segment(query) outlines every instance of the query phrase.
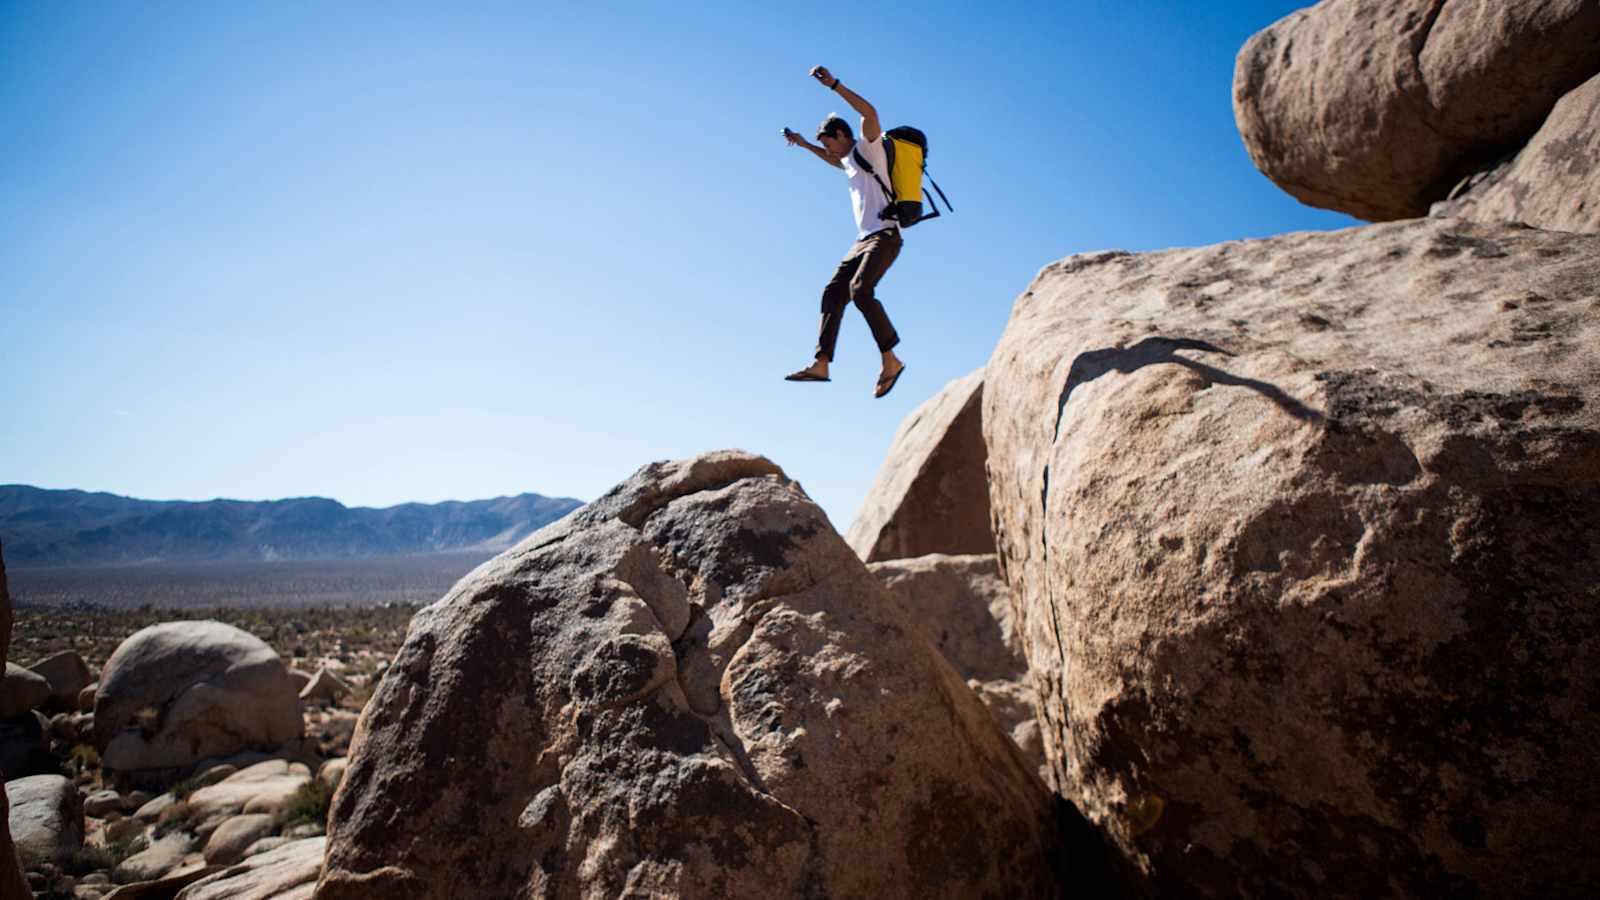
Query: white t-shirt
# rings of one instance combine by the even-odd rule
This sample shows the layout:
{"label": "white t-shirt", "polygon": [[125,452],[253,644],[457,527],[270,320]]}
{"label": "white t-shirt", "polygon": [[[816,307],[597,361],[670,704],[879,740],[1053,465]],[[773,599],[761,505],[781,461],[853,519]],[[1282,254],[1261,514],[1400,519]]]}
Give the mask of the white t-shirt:
{"label": "white t-shirt", "polygon": [[[889,205],[889,200],[873,175],[857,166],[853,153],[847,153],[842,161],[843,168],[848,177],[853,210],[858,228],[857,239],[861,239],[872,233],[888,227],[899,227],[895,221],[880,218],[880,213]],[[888,163],[885,150],[881,142],[858,139],[853,147],[873,168],[886,185],[889,181]]]}

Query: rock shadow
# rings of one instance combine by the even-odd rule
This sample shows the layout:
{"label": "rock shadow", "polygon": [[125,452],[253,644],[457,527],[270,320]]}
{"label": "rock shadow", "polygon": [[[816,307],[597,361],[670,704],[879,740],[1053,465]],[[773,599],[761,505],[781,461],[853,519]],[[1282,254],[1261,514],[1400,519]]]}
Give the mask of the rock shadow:
{"label": "rock shadow", "polygon": [[1289,415],[1303,422],[1320,425],[1325,419],[1323,414],[1307,406],[1271,383],[1234,375],[1214,366],[1178,355],[1180,349],[1220,354],[1229,357],[1234,355],[1206,341],[1184,338],[1148,337],[1129,347],[1109,348],[1081,353],[1074,359],[1059,397],[1055,433],[1058,438],[1063,411],[1072,393],[1077,387],[1112,371],[1129,374],[1145,366],[1166,363],[1184,366],[1214,384],[1244,387],[1260,393]]}

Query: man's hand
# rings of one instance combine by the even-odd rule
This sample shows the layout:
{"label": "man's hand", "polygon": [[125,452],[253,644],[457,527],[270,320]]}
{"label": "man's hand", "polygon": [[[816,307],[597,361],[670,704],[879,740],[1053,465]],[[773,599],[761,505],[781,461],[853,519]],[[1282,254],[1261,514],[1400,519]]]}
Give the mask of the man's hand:
{"label": "man's hand", "polygon": [[788,143],[793,146],[808,146],[808,143],[801,134],[792,130],[785,129],[783,134]]}
{"label": "man's hand", "polygon": [[810,75],[815,78],[824,86],[831,89],[837,85],[838,79],[832,75],[826,67],[820,65],[813,67],[810,71]]}

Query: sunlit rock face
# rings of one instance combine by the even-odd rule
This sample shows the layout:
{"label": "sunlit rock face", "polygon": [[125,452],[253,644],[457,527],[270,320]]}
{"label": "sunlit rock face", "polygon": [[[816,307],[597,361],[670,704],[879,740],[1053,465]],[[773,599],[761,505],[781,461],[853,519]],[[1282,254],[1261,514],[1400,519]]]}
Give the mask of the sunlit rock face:
{"label": "sunlit rock face", "polygon": [[931,554],[960,555],[993,553],[981,420],[982,370],[954,380],[914,410],[899,427],[873,485],[847,535],[847,542],[868,562],[913,558]]}
{"label": "sunlit rock face", "polygon": [[1431,203],[1446,199],[1455,183],[1521,147],[1536,133],[1557,101],[1600,71],[1600,5],[1588,0],[1540,0],[1536,3],[1488,0],[1326,0],[1281,19],[1249,40],[1237,56],[1233,89],[1235,117],[1249,155],[1262,172],[1300,201],[1375,221],[1425,216]]}
{"label": "sunlit rock face", "polygon": [[1600,720],[1600,238],[1446,220],[1421,220],[1156,253],[1079,255],[1046,267],[1021,298],[987,368],[983,410],[999,560],[1015,601],[1054,785],[1106,832],[1145,887],[1170,896],[1584,896],[1600,890],[1592,837],[1600,823],[1600,782],[1591,773]]}
{"label": "sunlit rock face", "polygon": [[646,467],[604,497],[479,568],[415,619],[405,644],[362,717],[333,806],[321,898],[401,896],[466,898],[616,896],[737,897],[1034,897],[1055,895],[1054,865],[1062,865],[1048,792],[984,706],[935,650],[912,632],[869,571],[796,484],[765,458],[730,451]]}

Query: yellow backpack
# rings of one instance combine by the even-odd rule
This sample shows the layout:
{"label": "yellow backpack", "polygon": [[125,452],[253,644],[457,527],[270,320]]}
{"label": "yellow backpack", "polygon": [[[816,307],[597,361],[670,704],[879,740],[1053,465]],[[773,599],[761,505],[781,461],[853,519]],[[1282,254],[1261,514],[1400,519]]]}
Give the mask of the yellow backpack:
{"label": "yellow backpack", "polygon": [[[926,174],[927,141],[923,132],[911,126],[901,126],[887,130],[880,141],[885,149],[890,183],[885,182],[859,152],[851,151],[856,165],[873,176],[891,202],[881,214],[882,219],[896,221],[903,228],[940,215],[940,211],[931,194],[926,197],[931,212],[923,214],[923,180]],[[929,177],[928,182],[944,203],[946,210],[954,211],[939,186]]]}

